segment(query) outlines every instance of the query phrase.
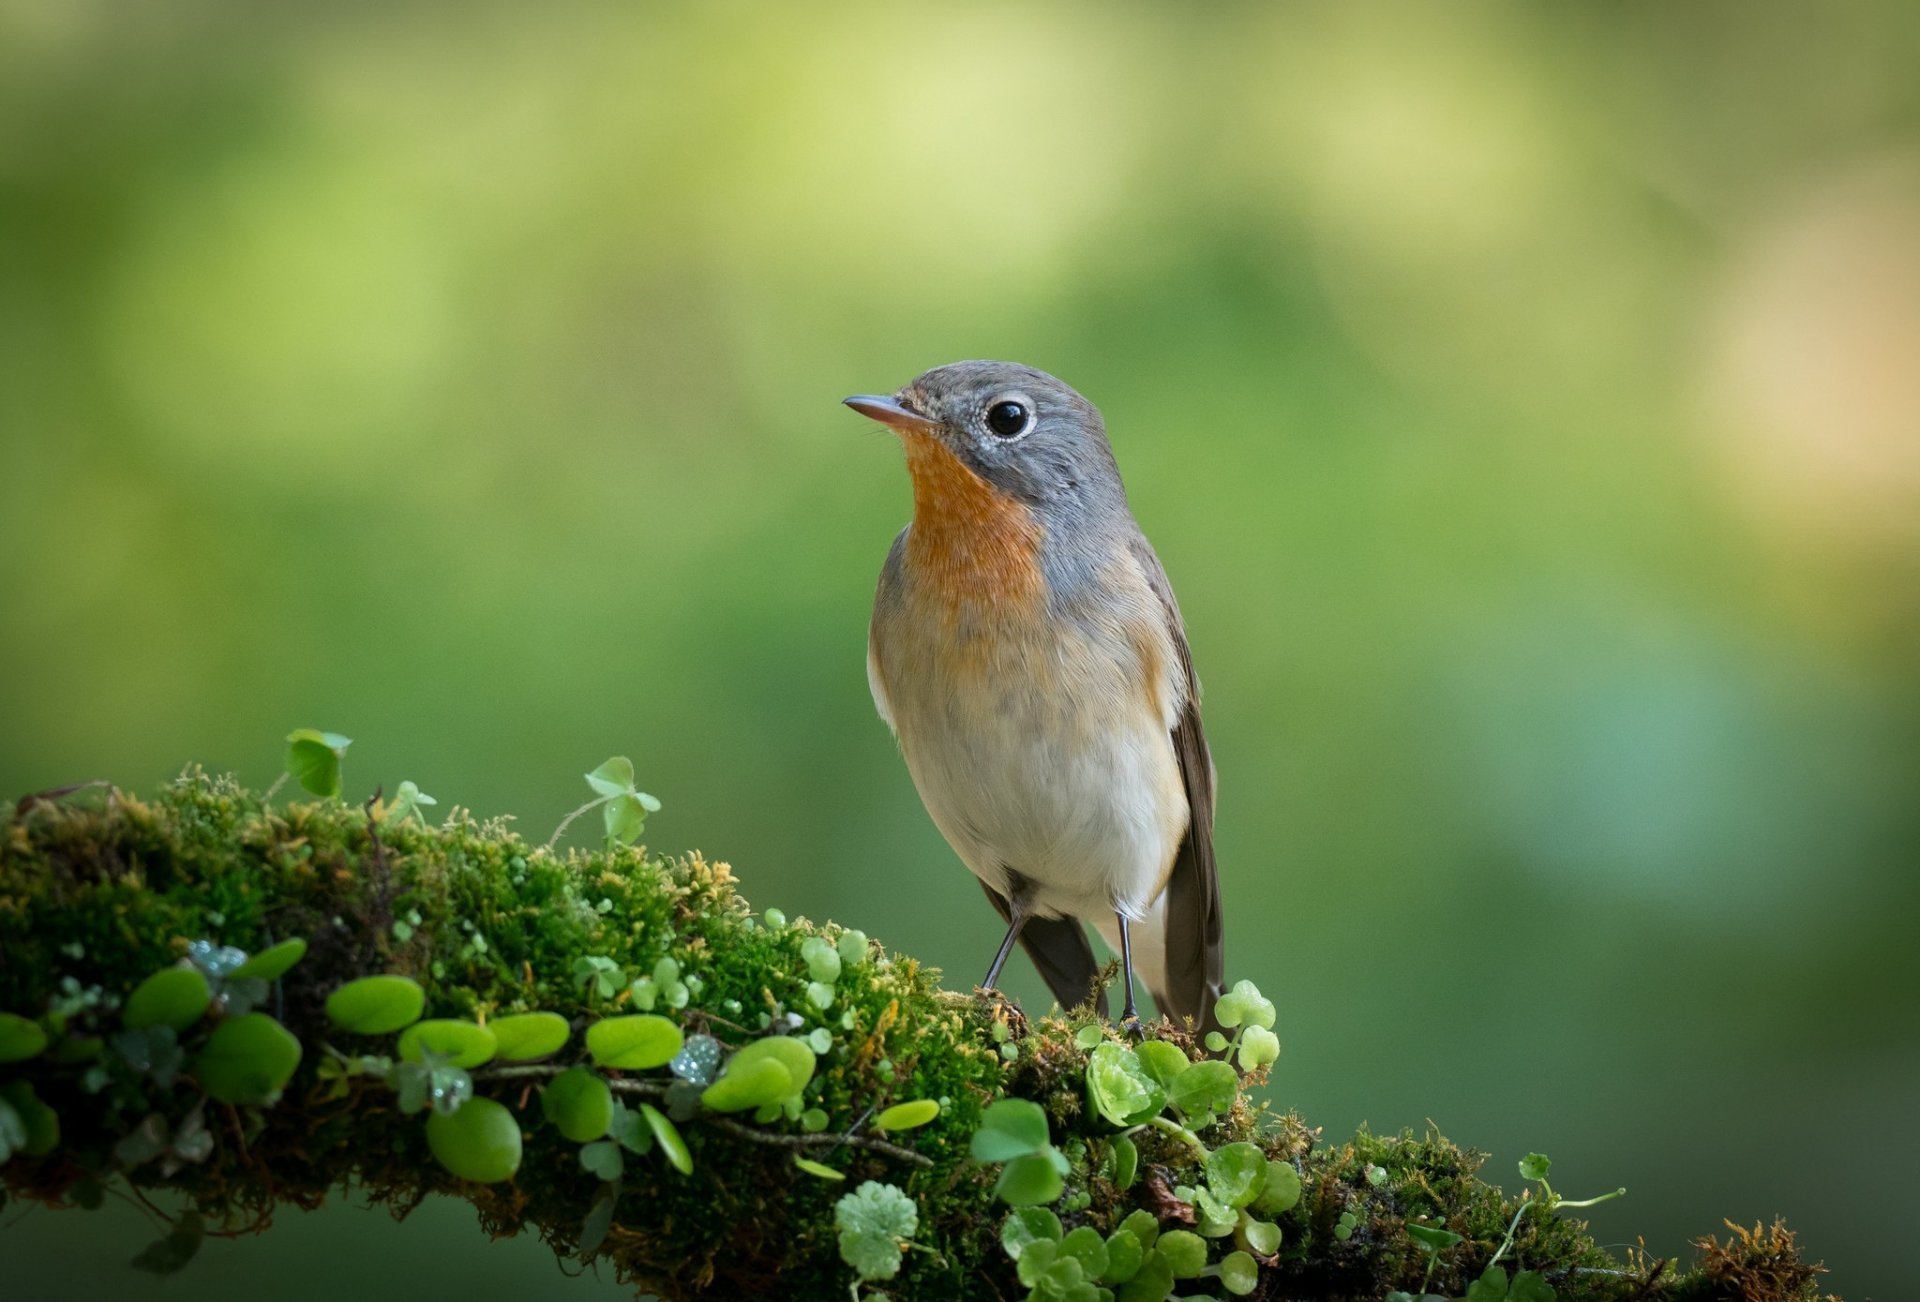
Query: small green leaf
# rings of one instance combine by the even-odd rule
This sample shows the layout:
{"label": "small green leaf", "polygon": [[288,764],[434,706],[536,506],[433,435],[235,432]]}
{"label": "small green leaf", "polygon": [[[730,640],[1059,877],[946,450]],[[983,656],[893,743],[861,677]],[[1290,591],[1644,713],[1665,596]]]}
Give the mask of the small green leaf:
{"label": "small green leaf", "polygon": [[455,1067],[472,1068],[485,1064],[496,1056],[497,1042],[491,1029],[476,1023],[453,1019],[430,1019],[412,1024],[403,1031],[398,1042],[399,1057],[408,1062],[423,1062],[428,1052]]}
{"label": "small green leaf", "polygon": [[844,1181],[845,1175],[839,1171],[814,1160],[803,1157],[796,1153],[794,1157],[794,1163],[800,1170],[820,1178],[835,1181]]}
{"label": "small green leaf", "polygon": [[1174,1275],[1168,1258],[1158,1252],[1147,1252],[1136,1274],[1122,1286],[1118,1293],[1119,1302],[1161,1302],[1170,1296],[1174,1286]]}
{"label": "small green leaf", "polygon": [[811,1081],[818,1058],[804,1039],[799,1037],[775,1035],[752,1041],[738,1049],[728,1060],[723,1075],[749,1067],[761,1061],[776,1061],[786,1070],[792,1081],[788,1095],[796,1095]]}
{"label": "small green leaf", "polygon": [[1498,1264],[1489,1264],[1483,1274],[1469,1286],[1466,1296],[1466,1302],[1505,1302],[1510,1287],[1506,1270]]}
{"label": "small green leaf", "polygon": [[1221,1262],[1219,1268],[1221,1283],[1229,1294],[1243,1296],[1253,1292],[1258,1282],[1258,1269],[1254,1259],[1245,1251],[1235,1251],[1228,1254]]}
{"label": "small green leaf", "polygon": [[197,1253],[204,1237],[203,1219],[196,1211],[182,1213],[165,1236],[141,1251],[130,1263],[133,1268],[160,1276],[171,1275],[183,1269]]}
{"label": "small green leaf", "polygon": [[1005,1098],[993,1102],[983,1113],[979,1127],[971,1141],[970,1151],[973,1158],[983,1162],[1001,1162],[1038,1151],[1050,1143],[1046,1113],[1038,1104],[1026,1099]]}
{"label": "small green leaf", "polygon": [[269,981],[279,979],[305,956],[308,946],[304,939],[296,937],[277,944],[250,957],[229,975],[233,978],[250,978]]}
{"label": "small green leaf", "polygon": [[509,1062],[522,1062],[547,1057],[564,1047],[571,1033],[567,1019],[555,1013],[540,1011],[498,1017],[488,1024],[495,1037],[497,1059]]}
{"label": "small green leaf", "polygon": [[1136,1179],[1138,1168],[1138,1149],[1131,1137],[1124,1135],[1115,1136],[1110,1142],[1111,1164],[1110,1178],[1117,1189],[1124,1190],[1130,1188]]}
{"label": "small green leaf", "polygon": [[1115,1126],[1124,1127],[1140,1124],[1160,1112],[1167,1102],[1166,1092],[1145,1069],[1132,1048],[1107,1041],[1094,1049],[1089,1058],[1086,1075],[1087,1089],[1097,1111]]}
{"label": "small green leaf", "polygon": [[940,1113],[939,1102],[928,1099],[920,1099],[894,1105],[882,1111],[873,1122],[875,1127],[883,1131],[896,1131],[916,1128],[934,1120]]}
{"label": "small green leaf", "polygon": [[1209,1060],[1193,1064],[1177,1078],[1167,1092],[1167,1101],[1187,1115],[1192,1116],[1208,1111],[1223,1112],[1230,1110],[1239,1090],[1239,1077],[1230,1064],[1219,1060]]}
{"label": "small green leaf", "polygon": [[1070,1257],[1079,1262],[1083,1275],[1089,1279],[1099,1278],[1105,1274],[1108,1268],[1108,1254],[1105,1241],[1096,1229],[1083,1225],[1066,1234],[1061,1240],[1059,1250],[1061,1256]]}
{"label": "small green leaf", "polygon": [[672,1121],[652,1105],[642,1102],[639,1109],[671,1165],[683,1175],[690,1175],[692,1171],[692,1159],[686,1144]]}
{"label": "small green leaf", "polygon": [[1517,1272],[1513,1277],[1507,1292],[1507,1302],[1556,1302],[1556,1293],[1540,1272],[1530,1270]]}
{"label": "small green leaf", "polygon": [[1006,1163],[995,1186],[995,1195],[1012,1206],[1024,1206],[1050,1203],[1058,1199],[1064,1187],[1062,1174],[1050,1156],[1053,1152],[1050,1145],[1042,1152],[1017,1156]]}
{"label": "small green leaf", "polygon": [[1134,1047],[1134,1054],[1148,1075],[1164,1088],[1170,1088],[1174,1082],[1192,1064],[1185,1052],[1175,1045],[1165,1041],[1147,1040]]}
{"label": "small green leaf", "polygon": [[892,1185],[869,1180],[836,1202],[835,1219],[840,1256],[864,1280],[891,1278],[899,1269],[902,1254],[901,1243],[912,1236],[918,1225],[917,1209],[910,1197]]}
{"label": "small green leaf", "polygon": [[854,966],[866,962],[869,957],[869,939],[864,932],[856,929],[849,929],[841,933],[836,943],[836,949],[844,966]]}
{"label": "small green leaf", "polygon": [[0,1012],[0,1063],[9,1063],[27,1060],[40,1054],[49,1043],[47,1033],[38,1023],[12,1013]]}
{"label": "small green leaf", "polygon": [[600,1139],[608,1133],[613,1117],[614,1099],[608,1084],[585,1067],[575,1066],[554,1077],[541,1093],[542,1112],[567,1140],[577,1143],[587,1143]]}
{"label": "small green leaf", "polygon": [[1409,1222],[1406,1225],[1407,1232],[1431,1253],[1440,1252],[1462,1241],[1462,1236],[1441,1226],[1432,1226]]}
{"label": "small green leaf", "polygon": [[643,834],[648,811],[638,795],[633,793],[622,793],[609,800],[603,808],[603,821],[607,838],[618,844],[632,844]]}
{"label": "small green leaf", "polygon": [[288,735],[287,769],[309,793],[325,798],[339,797],[341,789],[341,761],[351,740],[338,734],[310,729],[298,729]]}
{"label": "small green leaf", "polygon": [[1282,1239],[1282,1232],[1277,1224],[1252,1218],[1243,1214],[1242,1231],[1246,1244],[1250,1250],[1262,1257],[1270,1257],[1277,1251]]}
{"label": "small green leaf", "polygon": [[518,1168],[522,1154],[522,1138],[519,1126],[509,1109],[495,1100],[477,1096],[451,1115],[435,1112],[429,1116],[426,1129],[429,1147],[440,1164],[457,1177],[481,1183],[498,1183],[511,1178]]}
{"label": "small green leaf", "polygon": [[123,1013],[124,1024],[130,1029],[141,1030],[157,1025],[166,1025],[179,1034],[202,1018],[212,998],[205,976],[195,967],[171,967],[148,976],[128,997]]}
{"label": "small green leaf", "polygon": [[350,981],[334,991],[326,1000],[326,1011],[330,1021],[345,1031],[363,1034],[384,1034],[400,1030],[419,1019],[425,1007],[425,993],[418,983],[407,977],[394,975],[376,975]]}
{"label": "small green leaf", "polygon": [[1167,1262],[1175,1278],[1197,1278],[1204,1272],[1207,1261],[1207,1245],[1199,1235],[1183,1229],[1174,1229],[1161,1234],[1155,1245],[1155,1253]]}
{"label": "small green leaf", "polygon": [[1518,1162],[1518,1171],[1526,1181],[1541,1181],[1546,1179],[1551,1166],[1551,1161],[1547,1155],[1537,1152],[1530,1152]]}
{"label": "small green leaf", "polygon": [[595,792],[604,797],[614,797],[633,791],[635,779],[634,766],[626,756],[610,758],[592,772],[585,775],[587,781]]}
{"label": "small green leaf", "polygon": [[1083,1051],[1090,1051],[1104,1041],[1106,1037],[1103,1027],[1096,1023],[1091,1023],[1080,1028],[1075,1035],[1075,1045]]}
{"label": "small green leaf", "polygon": [[1108,1265],[1101,1277],[1103,1282],[1111,1284],[1125,1283],[1136,1275],[1144,1259],[1145,1251],[1140,1242],[1133,1234],[1121,1229],[1108,1236],[1106,1243],[1108,1254]]}
{"label": "small green leaf", "polygon": [[1215,1197],[1228,1206],[1236,1209],[1250,1205],[1263,1190],[1267,1174],[1267,1159],[1260,1148],[1248,1141],[1225,1144],[1211,1153],[1205,1163],[1207,1181]]}
{"label": "small green leaf", "polygon": [[1277,1061],[1280,1050],[1279,1039],[1271,1030],[1256,1025],[1245,1028],[1237,1055],[1241,1071],[1251,1072]]}
{"label": "small green leaf", "polygon": [[1000,1237],[1004,1249],[1013,1260],[1018,1261],[1027,1247],[1037,1241],[1058,1241],[1063,1235],[1062,1225],[1057,1215],[1044,1206],[1016,1207],[1002,1224]]}
{"label": "small green leaf", "polygon": [[1157,1219],[1149,1212],[1143,1209],[1135,1209],[1124,1218],[1119,1228],[1137,1239],[1143,1250],[1152,1248],[1157,1241],[1160,1231]]}
{"label": "small green leaf", "polygon": [[806,939],[802,945],[802,957],[807,966],[809,975],[813,981],[830,984],[839,978],[842,968],[841,956],[835,946],[822,937],[814,936]]}
{"label": "small green leaf", "polygon": [[781,1062],[769,1057],[740,1064],[730,1063],[722,1077],[700,1094],[701,1103],[716,1112],[739,1112],[776,1104],[795,1092],[792,1076]]}
{"label": "small green leaf", "polygon": [[291,1079],[302,1058],[300,1041],[268,1014],[255,1012],[225,1021],[216,1028],[194,1063],[194,1071],[208,1095],[220,1102],[232,1104],[272,1103]]}
{"label": "small green leaf", "polygon": [[589,1053],[600,1066],[624,1070],[648,1070],[665,1065],[679,1053],[685,1039],[680,1028],[667,1018],[652,1014],[630,1014],[602,1019],[587,1027],[585,1040]]}
{"label": "small green leaf", "polygon": [[599,1140],[584,1144],[579,1153],[579,1164],[583,1170],[609,1183],[620,1180],[624,1174],[625,1162],[621,1146],[613,1140]]}
{"label": "small green leaf", "polygon": [[1274,1215],[1282,1214],[1298,1204],[1301,1194],[1301,1184],[1298,1171],[1289,1163],[1269,1159],[1267,1166],[1267,1177],[1255,1206],[1262,1212]]}
{"label": "small green leaf", "polygon": [[50,1152],[58,1145],[60,1133],[59,1119],[55,1110],[39,1098],[31,1082],[24,1080],[11,1080],[0,1085],[0,1101],[14,1110],[19,1124],[19,1133],[13,1137],[13,1147],[29,1156],[40,1156]]}

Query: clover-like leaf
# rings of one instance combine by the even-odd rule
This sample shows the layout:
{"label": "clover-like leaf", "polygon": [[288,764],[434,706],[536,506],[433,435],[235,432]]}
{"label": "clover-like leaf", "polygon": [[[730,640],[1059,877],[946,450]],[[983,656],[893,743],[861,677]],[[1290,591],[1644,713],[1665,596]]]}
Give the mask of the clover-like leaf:
{"label": "clover-like leaf", "polygon": [[1248,1249],[1260,1257],[1270,1257],[1277,1251],[1282,1239],[1282,1231],[1277,1224],[1242,1215],[1241,1235]]}
{"label": "clover-like leaf", "polygon": [[323,798],[337,798],[341,791],[341,761],[352,740],[339,734],[311,729],[297,729],[287,736],[286,767],[306,791]]}
{"label": "clover-like leaf", "polygon": [[1014,1157],[1003,1168],[994,1190],[995,1196],[1015,1207],[1050,1203],[1059,1198],[1064,1188],[1063,1172],[1059,1169],[1066,1164],[1051,1145],[1046,1145],[1042,1151]]}
{"label": "clover-like leaf", "polygon": [[621,1179],[625,1169],[621,1146],[612,1140],[600,1140],[587,1143],[581,1148],[578,1159],[581,1168],[607,1182],[613,1182]]}
{"label": "clover-like leaf", "polygon": [[1167,1101],[1186,1115],[1193,1116],[1208,1112],[1227,1112],[1239,1093],[1239,1077],[1230,1064],[1219,1060],[1210,1060],[1194,1064],[1180,1075],[1167,1092]]}
{"label": "clover-like leaf", "polygon": [[1168,1041],[1146,1040],[1134,1047],[1133,1053],[1147,1074],[1163,1088],[1170,1088],[1175,1080],[1191,1066],[1191,1061],[1183,1050]]}
{"label": "clover-like leaf", "polygon": [[603,821],[607,838],[618,844],[632,844],[643,834],[648,808],[639,793],[625,792],[611,798],[603,808]]}
{"label": "clover-like leaf", "polygon": [[939,1102],[929,1099],[919,1099],[893,1105],[882,1111],[874,1120],[873,1125],[883,1131],[895,1131],[911,1129],[925,1125],[937,1118],[941,1110]]}
{"label": "clover-like leaf", "polygon": [[[613,1117],[614,1101],[611,1089],[604,1080],[585,1067],[576,1066],[555,1076],[541,1093],[542,1112],[569,1141],[586,1144],[608,1134]],[[616,1179],[616,1175],[602,1178]]]}
{"label": "clover-like leaf", "polygon": [[669,1068],[676,1077],[699,1086],[710,1084],[716,1078],[723,1047],[712,1035],[697,1033],[685,1038],[682,1048],[670,1061]]}
{"label": "clover-like leaf", "polygon": [[666,1064],[679,1053],[684,1042],[683,1034],[679,1027],[667,1018],[653,1014],[629,1014],[600,1020],[587,1027],[585,1040],[589,1053],[600,1066],[625,1070],[649,1070]]}
{"label": "clover-like leaf", "polygon": [[841,1258],[864,1280],[890,1278],[898,1272],[902,1257],[902,1244],[918,1227],[917,1209],[910,1197],[892,1185],[869,1180],[837,1201],[835,1208],[835,1222]]}
{"label": "clover-like leaf", "polygon": [[1420,1243],[1431,1253],[1442,1251],[1462,1241],[1462,1236],[1441,1226],[1431,1226],[1408,1221],[1405,1227],[1410,1236]]}
{"label": "clover-like leaf", "polygon": [[255,979],[266,981],[279,979],[303,958],[308,948],[306,940],[296,937],[279,943],[248,958],[233,970],[231,976],[236,979]]}
{"label": "clover-like leaf", "polygon": [[1509,1289],[1509,1279],[1505,1268],[1495,1263],[1490,1263],[1481,1276],[1470,1285],[1466,1294],[1466,1302],[1505,1302]]}
{"label": "clover-like leaf", "polygon": [[231,1104],[271,1103],[290,1081],[303,1055],[299,1040],[268,1014],[253,1012],[220,1023],[194,1062],[194,1070],[207,1094],[218,1101]]}
{"label": "clover-like leaf", "polygon": [[518,1168],[522,1154],[522,1138],[519,1126],[509,1108],[494,1100],[482,1097],[470,1100],[452,1115],[435,1112],[429,1116],[426,1129],[430,1150],[443,1167],[456,1176],[480,1183],[498,1183],[511,1178]]}
{"label": "clover-like leaf", "polygon": [[509,1062],[522,1062],[547,1057],[564,1047],[570,1035],[570,1027],[566,1018],[551,1012],[538,1011],[497,1017],[488,1024],[496,1040],[496,1058]]}
{"label": "clover-like leaf", "polygon": [[1542,1181],[1546,1179],[1551,1167],[1551,1160],[1547,1155],[1537,1152],[1530,1152],[1518,1162],[1518,1171],[1526,1181]]}
{"label": "clover-like leaf", "polygon": [[167,1234],[141,1251],[130,1263],[133,1268],[161,1276],[174,1274],[184,1268],[196,1254],[204,1238],[204,1222],[199,1213],[190,1211],[182,1214],[173,1224]]}
{"label": "clover-like leaf", "polygon": [[0,1012],[0,1063],[9,1063],[27,1060],[40,1054],[47,1046],[49,1039],[46,1032],[38,1023],[15,1014]]}
{"label": "clover-like leaf", "polygon": [[971,1140],[970,1151],[974,1159],[984,1162],[1002,1162],[1039,1151],[1050,1143],[1046,1112],[1036,1103],[1026,1099],[1004,1098],[994,1102],[983,1112],[980,1124]]}
{"label": "clover-like leaf", "polygon": [[1160,1112],[1167,1102],[1167,1093],[1146,1070],[1132,1048],[1113,1042],[1104,1042],[1090,1053],[1086,1074],[1087,1089],[1097,1111],[1113,1125],[1124,1128],[1142,1123]]}
{"label": "clover-like leaf", "polygon": [[211,1001],[211,991],[205,976],[196,967],[177,966],[164,969],[149,976],[129,995],[123,1011],[123,1022],[131,1030],[141,1030],[158,1025],[166,1025],[177,1033],[186,1030],[202,1017]]}
{"label": "clover-like leaf", "polygon": [[1272,1031],[1257,1025],[1250,1025],[1244,1029],[1237,1057],[1241,1071],[1251,1072],[1276,1061],[1280,1051],[1279,1039]]}
{"label": "clover-like leaf", "polygon": [[402,1031],[398,1043],[399,1056],[405,1061],[422,1062],[429,1053],[439,1060],[461,1068],[473,1068],[489,1062],[497,1055],[497,1041],[490,1027],[456,1019],[429,1019],[414,1023]]}
{"label": "clover-like leaf", "polygon": [[635,773],[631,760],[622,755],[607,760],[593,771],[585,775],[587,781],[596,793],[604,797],[614,797],[634,791]]}
{"label": "clover-like leaf", "polygon": [[1539,1271],[1519,1271],[1513,1276],[1507,1291],[1507,1302],[1556,1302],[1556,1292]]}
{"label": "clover-like leaf", "polygon": [[326,1000],[326,1011],[330,1021],[345,1031],[363,1034],[383,1034],[400,1030],[419,1019],[425,1007],[425,991],[411,978],[395,975],[375,975],[350,981],[336,989]]}

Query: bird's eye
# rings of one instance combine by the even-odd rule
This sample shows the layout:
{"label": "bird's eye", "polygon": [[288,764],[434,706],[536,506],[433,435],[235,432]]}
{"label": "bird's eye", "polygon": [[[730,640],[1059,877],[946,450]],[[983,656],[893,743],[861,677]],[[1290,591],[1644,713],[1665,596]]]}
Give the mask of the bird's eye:
{"label": "bird's eye", "polygon": [[1029,409],[1022,403],[1009,400],[999,402],[990,407],[986,415],[986,423],[993,433],[1003,438],[1013,438],[1025,432],[1031,421]]}

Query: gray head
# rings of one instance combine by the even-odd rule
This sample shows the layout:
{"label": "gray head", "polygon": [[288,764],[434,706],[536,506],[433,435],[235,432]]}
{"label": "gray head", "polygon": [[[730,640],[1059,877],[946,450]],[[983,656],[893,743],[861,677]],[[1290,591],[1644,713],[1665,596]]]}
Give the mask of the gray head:
{"label": "gray head", "polygon": [[1125,509],[1124,493],[1098,410],[1074,389],[1047,373],[1020,364],[998,361],[963,361],[929,370],[891,396],[859,395],[843,400],[848,406],[911,437],[931,437],[991,487],[1054,518],[1085,516],[1091,508],[1116,504]]}

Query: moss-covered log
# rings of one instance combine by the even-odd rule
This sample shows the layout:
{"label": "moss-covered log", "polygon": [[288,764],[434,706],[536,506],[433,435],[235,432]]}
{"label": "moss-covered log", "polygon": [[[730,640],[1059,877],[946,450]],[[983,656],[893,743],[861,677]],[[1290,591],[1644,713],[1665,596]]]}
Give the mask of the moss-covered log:
{"label": "moss-covered log", "polygon": [[[553,854],[457,811],[441,826],[332,800],[276,806],[226,780],[191,772],[151,801],[100,788],[23,800],[0,832],[0,1150],[8,1193],[58,1206],[97,1201],[109,1182],[174,1193],[189,1213],[148,1264],[177,1265],[201,1223],[213,1234],[263,1229],[278,1203],[313,1206],[347,1185],[402,1212],[433,1191],[469,1199],[492,1234],[534,1231],[562,1255],[592,1251],[638,1285],[670,1298],[767,1296],[846,1298],[875,1229],[857,1208],[835,1225],[841,1197],[869,1181],[905,1192],[915,1221],[896,1275],[883,1272],[902,1235],[886,1233],[860,1293],[912,1298],[1167,1296],[1111,1235],[1126,1234],[1181,1268],[1180,1294],[1300,1298],[1461,1297],[1493,1267],[1514,1298],[1609,1299],[1814,1298],[1815,1276],[1783,1230],[1742,1232],[1686,1264],[1610,1256],[1539,1187],[1515,1198],[1479,1178],[1480,1157],[1436,1135],[1371,1136],[1327,1146],[1299,1118],[1251,1102],[1236,1080],[1213,1106],[1190,1101],[1126,1128],[1101,1115],[1086,1084],[1090,1049],[1134,1072],[1135,1057],[1086,1015],[1028,1022],[1008,1004],[940,990],[934,972],[839,928],[751,914],[727,866],[630,850]],[[567,1019],[565,1045],[535,1062],[483,1061],[463,1071],[419,1051],[410,1084],[395,1034],[356,1034],[329,994],[373,973],[417,982],[429,1017],[487,1024],[535,1010]],[[705,1088],[713,1063],[628,1057],[588,1029],[640,1004],[725,1053],[770,1034],[786,1034],[813,1056],[794,1093],[756,1108],[741,1065],[732,1102]],[[1005,1097],[1037,1101],[1048,1121],[1034,1171],[1065,1167],[1060,1190],[1013,1235],[1093,1229],[1030,1253],[1026,1283],[1002,1242],[1001,1164],[969,1155],[985,1109]],[[1240,1143],[1287,1167],[1238,1212],[1213,1207],[1203,1155]],[[431,1117],[510,1117],[496,1147],[429,1144]],[[442,1162],[505,1161],[511,1177],[484,1184],[453,1175]],[[278,1070],[269,1018],[299,1042],[298,1068]],[[1194,1241],[1166,1236],[1238,1215],[1238,1229]],[[1201,1060],[1206,1051],[1165,1025],[1151,1033]],[[593,1081],[606,1084],[625,1123],[605,1121]],[[197,971],[206,987],[183,975],[129,998],[158,972]]]}

